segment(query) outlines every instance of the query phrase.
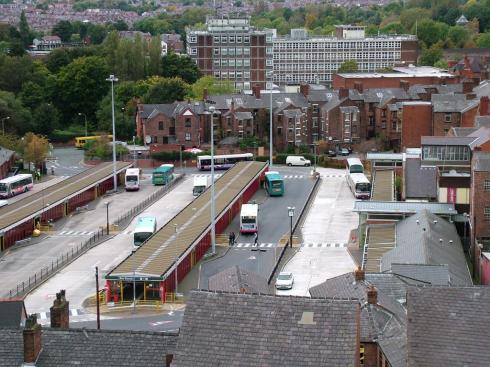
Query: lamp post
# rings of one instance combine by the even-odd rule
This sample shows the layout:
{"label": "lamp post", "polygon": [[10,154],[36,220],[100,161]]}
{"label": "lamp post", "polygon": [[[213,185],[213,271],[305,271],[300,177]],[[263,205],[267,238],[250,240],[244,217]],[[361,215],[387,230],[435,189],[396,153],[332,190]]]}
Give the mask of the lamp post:
{"label": "lamp post", "polygon": [[270,129],[269,134],[270,132],[270,136],[269,138],[270,142],[269,151],[270,149],[269,156],[269,166],[272,170],[273,162],[273,123],[272,104],[272,82],[271,80],[270,91],[270,111],[269,116],[270,122],[269,120],[270,125]]}
{"label": "lamp post", "polygon": [[132,312],[135,313],[136,313],[136,278],[135,274],[136,272],[135,253],[136,249],[133,249],[132,251],[133,263],[133,308]]}
{"label": "lamp post", "polygon": [[109,206],[111,202],[106,201],[105,203],[104,201],[104,203],[106,207],[106,230],[108,236],[109,234]]}
{"label": "lamp post", "polygon": [[317,159],[317,146],[316,142],[313,143],[314,153],[314,164],[313,173],[316,173]]}
{"label": "lamp post", "polygon": [[133,136],[133,165],[136,166],[136,156],[135,141],[135,136]]}
{"label": "lamp post", "polygon": [[175,298],[177,297],[178,289],[178,257],[176,257],[175,260]]}
{"label": "lamp post", "polygon": [[214,168],[214,119],[215,107],[210,105],[209,110],[211,113],[211,149],[210,147],[211,153],[211,238],[212,254],[215,254],[216,250],[215,248],[216,244],[215,237],[215,191]]}
{"label": "lamp post", "polygon": [[112,74],[105,80],[111,82],[111,86],[112,106],[112,132],[113,138],[112,136],[113,144],[113,181],[114,186],[113,188],[115,193],[117,190],[117,186],[116,165],[116,154],[115,133],[115,121],[114,100],[114,82],[116,82],[119,80]]}
{"label": "lamp post", "polygon": [[88,136],[87,118],[86,114],[84,113],[79,112],[78,115],[81,116],[83,115],[85,120],[85,136]]}
{"label": "lamp post", "polygon": [[2,123],[2,135],[5,135],[4,123],[5,121],[10,119],[10,116],[6,116],[8,117],[5,117],[1,119]]}
{"label": "lamp post", "polygon": [[296,207],[288,207],[288,215],[290,218],[290,246],[292,249],[293,245],[292,247],[293,228],[293,219],[295,208]]}

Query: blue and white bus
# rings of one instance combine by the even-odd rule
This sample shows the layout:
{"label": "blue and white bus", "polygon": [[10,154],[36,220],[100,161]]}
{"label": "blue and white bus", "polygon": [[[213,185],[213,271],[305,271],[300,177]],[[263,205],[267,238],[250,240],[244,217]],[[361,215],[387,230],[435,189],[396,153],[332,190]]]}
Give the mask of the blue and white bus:
{"label": "blue and white bus", "polygon": [[[253,153],[244,153],[242,154],[216,155],[214,155],[214,168],[217,170],[224,169],[228,169],[234,166],[237,162],[244,161],[253,161]],[[211,170],[211,156],[207,155],[198,156],[197,168],[201,170]]]}
{"label": "blue and white bus", "polygon": [[270,171],[265,173],[265,187],[270,197],[271,196],[282,196],[284,193],[284,181],[282,176],[276,171]]}
{"label": "blue and white bus", "polygon": [[156,232],[157,228],[157,222],[155,217],[151,216],[145,217],[139,217],[137,221],[135,230],[134,231],[134,246],[138,247],[146,241],[150,237]]}

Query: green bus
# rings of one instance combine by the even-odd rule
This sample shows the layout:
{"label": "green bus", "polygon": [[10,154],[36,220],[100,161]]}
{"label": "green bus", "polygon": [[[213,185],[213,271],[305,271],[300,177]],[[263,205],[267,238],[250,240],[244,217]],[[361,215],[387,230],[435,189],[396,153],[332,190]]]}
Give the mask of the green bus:
{"label": "green bus", "polygon": [[152,181],[153,185],[165,185],[169,183],[173,179],[174,165],[172,164],[163,164],[160,166],[153,170],[152,177]]}
{"label": "green bus", "polygon": [[284,193],[284,181],[282,176],[276,171],[270,171],[265,173],[265,187],[270,197],[271,196],[282,196]]}

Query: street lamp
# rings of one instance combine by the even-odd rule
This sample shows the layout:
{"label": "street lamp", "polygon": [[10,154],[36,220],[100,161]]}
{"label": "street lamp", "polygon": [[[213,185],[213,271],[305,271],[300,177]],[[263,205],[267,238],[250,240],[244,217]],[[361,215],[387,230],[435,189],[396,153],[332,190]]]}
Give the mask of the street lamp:
{"label": "street lamp", "polygon": [[211,238],[212,254],[215,254],[216,250],[215,245],[216,247],[215,234],[215,191],[214,168],[214,119],[215,107],[210,105],[209,110],[211,114],[211,149],[210,147],[211,153]]}
{"label": "street lamp", "polygon": [[5,135],[4,123],[5,121],[10,119],[10,116],[6,116],[8,117],[5,117],[1,119],[2,123],[2,135]]}
{"label": "street lamp", "polygon": [[295,208],[296,207],[288,207],[288,215],[290,218],[290,245],[291,249],[293,247],[292,243],[293,233],[293,219]]}
{"label": "street lamp", "polygon": [[175,260],[175,298],[177,297],[178,289],[178,263],[179,257],[176,257]]}
{"label": "street lamp", "polygon": [[136,270],[135,255],[136,249],[133,249],[132,251],[133,263],[133,313],[136,313],[136,278],[135,274]]}
{"label": "street lamp", "polygon": [[87,138],[88,134],[87,121],[87,117],[85,113],[83,113],[79,112],[78,115],[81,116],[83,115],[85,120],[85,135]]}
{"label": "street lamp", "polygon": [[104,201],[104,203],[106,207],[106,227],[107,235],[109,235],[109,206],[111,202],[106,201],[105,203]]}
{"label": "street lamp", "polygon": [[316,141],[314,144],[313,142],[314,154],[314,166],[313,173],[316,173],[317,159],[317,146]]}
{"label": "street lamp", "polygon": [[117,190],[117,186],[116,165],[116,154],[115,133],[115,121],[114,100],[114,82],[116,82],[119,80],[112,74],[105,80],[111,82],[112,107],[112,127],[113,159],[113,181],[114,186],[113,188],[115,193]]}
{"label": "street lamp", "polygon": [[135,140],[135,136],[133,136],[133,165],[136,166],[136,151]]}
{"label": "street lamp", "polygon": [[270,142],[269,151],[270,149],[269,156],[269,165],[270,169],[272,169],[273,163],[273,122],[272,103],[272,88],[273,90],[272,83],[272,77],[271,75],[270,95],[270,111],[269,115],[270,122],[269,120],[270,125],[270,129],[269,134],[270,132],[270,136],[269,138]]}

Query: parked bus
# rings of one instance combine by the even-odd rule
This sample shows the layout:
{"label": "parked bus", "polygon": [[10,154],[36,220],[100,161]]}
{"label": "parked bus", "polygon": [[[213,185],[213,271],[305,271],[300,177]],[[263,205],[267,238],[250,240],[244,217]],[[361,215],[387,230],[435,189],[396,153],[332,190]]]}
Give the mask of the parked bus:
{"label": "parked bus", "polygon": [[282,196],[284,193],[284,181],[282,176],[276,171],[270,171],[265,173],[265,187],[267,191],[270,196]]}
{"label": "parked bus", "polygon": [[240,219],[240,233],[256,233],[258,230],[258,204],[242,204],[241,208]]}
{"label": "parked bus", "polygon": [[173,177],[174,169],[174,165],[172,164],[163,164],[160,166],[153,170],[152,177],[152,181],[153,185],[165,185],[172,181]]}
{"label": "parked bus", "polygon": [[[221,169],[229,169],[238,162],[243,161],[253,161],[253,153],[244,153],[242,154],[217,155],[214,155],[214,168],[218,170]],[[197,168],[201,170],[211,170],[211,156],[207,155],[198,156]]]}
{"label": "parked bus", "polygon": [[134,231],[134,246],[139,246],[143,243],[156,232],[157,228],[157,223],[156,218],[152,216],[146,217],[139,217],[137,221],[136,227]]}
{"label": "parked bus", "polygon": [[196,176],[194,177],[193,188],[193,196],[196,197],[198,196],[206,190],[210,185],[211,180],[210,176],[206,175],[207,176]]}
{"label": "parked bus", "polygon": [[362,162],[357,158],[348,158],[347,161],[347,174],[354,173],[364,173],[364,168]]}
{"label": "parked bus", "polygon": [[[102,136],[85,136],[83,137],[75,137],[75,147],[79,149],[81,149],[85,146],[84,145],[86,142],[96,140],[102,138]],[[112,135],[104,135],[110,140],[112,140]]]}
{"label": "parked bus", "polygon": [[20,174],[0,180],[0,198],[8,198],[28,191],[33,188],[33,178],[32,174]]}
{"label": "parked bus", "polygon": [[129,168],[126,170],[125,177],[125,187],[126,191],[139,190],[140,178],[140,169],[138,168]]}
{"label": "parked bus", "polygon": [[371,184],[364,174],[360,173],[350,173],[347,177],[348,184],[350,188],[356,199],[366,199],[366,200],[370,199],[371,191]]}

